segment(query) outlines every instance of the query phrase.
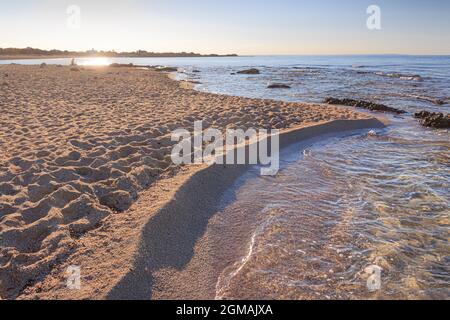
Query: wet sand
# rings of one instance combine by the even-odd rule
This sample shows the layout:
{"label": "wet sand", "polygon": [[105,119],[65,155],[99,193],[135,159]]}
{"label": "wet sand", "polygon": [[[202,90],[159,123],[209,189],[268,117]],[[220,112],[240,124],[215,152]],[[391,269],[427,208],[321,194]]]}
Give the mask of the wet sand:
{"label": "wet sand", "polygon": [[[173,164],[169,157],[174,143],[170,139],[171,131],[180,127],[193,131],[193,121],[203,120],[205,128],[276,128],[284,131],[313,126],[311,135],[347,129],[349,123],[330,121],[368,119],[367,115],[335,106],[277,102],[196,92],[161,73],[148,70],[121,68],[83,68],[0,65],[0,149],[0,297],[5,299],[60,299],[149,298],[191,297],[182,293],[192,279],[189,272],[179,276],[175,273],[184,269],[194,256],[212,210],[215,199],[244,169],[191,166],[180,167]],[[80,290],[68,290],[66,286],[66,268],[71,265],[79,265],[82,269],[82,286]],[[191,287],[198,294],[192,297],[213,298],[201,284]],[[210,275],[207,261],[200,261],[194,270],[199,274]],[[351,121],[355,127],[378,127],[378,121]],[[208,187],[206,193],[200,193],[195,184]],[[177,279],[170,287],[166,279]]]}

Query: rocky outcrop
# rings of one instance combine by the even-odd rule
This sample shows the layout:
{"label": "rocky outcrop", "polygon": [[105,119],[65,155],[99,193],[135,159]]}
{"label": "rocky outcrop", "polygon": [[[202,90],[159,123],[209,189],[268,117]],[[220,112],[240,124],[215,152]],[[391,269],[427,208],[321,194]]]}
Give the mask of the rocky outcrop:
{"label": "rocky outcrop", "polygon": [[386,106],[386,105],[370,102],[361,100],[347,99],[339,99],[330,97],[325,100],[325,103],[330,104],[337,105],[341,105],[354,107],[366,109],[371,111],[386,112],[397,114],[404,114],[407,112],[406,111]]}
{"label": "rocky outcrop", "polygon": [[237,74],[244,74],[253,75],[260,74],[260,71],[258,69],[254,68],[251,69],[243,70],[237,72]]}
{"label": "rocky outcrop", "polygon": [[277,83],[276,83],[272,83],[267,86],[268,89],[289,89],[292,87],[288,85],[287,84]]}
{"label": "rocky outcrop", "polygon": [[426,127],[442,129],[446,129],[450,128],[450,114],[436,113],[426,111],[423,111],[415,113],[415,118],[419,119],[419,121],[422,125]]}

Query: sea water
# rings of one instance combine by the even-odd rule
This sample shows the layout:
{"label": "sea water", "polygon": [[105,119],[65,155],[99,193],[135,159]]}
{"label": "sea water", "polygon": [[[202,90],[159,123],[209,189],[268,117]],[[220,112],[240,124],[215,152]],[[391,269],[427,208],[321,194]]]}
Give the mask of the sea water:
{"label": "sea water", "polygon": [[[260,177],[256,171],[249,172],[225,195],[221,211],[210,221],[209,236],[220,243],[217,258],[224,254],[234,258],[220,274],[217,284],[217,298],[271,299],[417,299],[450,298],[450,135],[449,131],[423,128],[413,117],[413,113],[422,110],[448,113],[450,104],[450,57],[388,56],[351,56],[345,57],[260,57],[234,58],[227,62],[188,66],[184,67],[185,77],[200,82],[196,89],[219,93],[289,101],[321,102],[327,97],[362,99],[382,103],[408,112],[403,116],[387,116],[392,123],[386,128],[375,132],[361,131],[322,140],[307,147],[293,146],[283,152],[283,168],[276,177]],[[236,70],[255,67],[261,70],[261,75],[237,75]],[[292,89],[270,90],[266,85],[273,82],[287,84]],[[370,285],[375,275],[378,286]],[[380,270],[379,275],[372,274],[373,270]],[[235,237],[223,237],[224,232]]]}

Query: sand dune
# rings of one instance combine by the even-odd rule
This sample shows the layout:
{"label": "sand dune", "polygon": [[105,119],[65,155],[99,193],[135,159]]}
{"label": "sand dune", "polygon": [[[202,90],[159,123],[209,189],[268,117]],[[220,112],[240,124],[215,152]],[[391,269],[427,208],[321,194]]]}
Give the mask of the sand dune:
{"label": "sand dune", "polygon": [[[22,294],[49,297],[52,287],[42,288],[39,284],[53,274],[62,263],[86,248],[83,237],[109,223],[107,219],[124,219],[123,223],[135,224],[125,219],[127,213],[142,193],[163,179],[173,177],[183,169],[172,164],[170,154],[173,144],[170,139],[171,131],[180,127],[192,130],[194,120],[204,120],[204,128],[273,128],[284,129],[341,119],[360,119],[368,116],[349,110],[327,105],[316,105],[241,98],[197,92],[181,86],[163,74],[147,70],[120,68],[86,68],[73,71],[69,67],[53,66],[29,66],[9,65],[0,67],[0,298],[14,298]],[[55,286],[62,286],[60,278]]]}

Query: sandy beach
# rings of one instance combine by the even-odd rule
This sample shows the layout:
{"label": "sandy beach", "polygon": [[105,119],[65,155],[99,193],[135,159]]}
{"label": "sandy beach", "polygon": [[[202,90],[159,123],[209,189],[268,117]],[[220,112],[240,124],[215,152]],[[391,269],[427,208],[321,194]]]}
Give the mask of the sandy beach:
{"label": "sandy beach", "polygon": [[[204,128],[277,128],[285,132],[282,144],[323,133],[352,129],[375,127],[381,124],[362,113],[332,105],[292,103],[211,94],[192,90],[189,85],[175,81],[163,73],[138,68],[73,68],[65,66],[34,66],[0,65],[0,197],[0,297],[4,299],[18,299],[193,298],[214,298],[207,289],[215,283],[214,272],[210,272],[201,239],[211,211],[207,209],[225,187],[230,185],[243,169],[196,166],[175,166],[169,157],[172,149],[171,132],[178,128],[193,130],[193,121],[203,120]],[[69,265],[82,265],[82,290],[68,290],[66,286],[66,270]],[[197,192],[206,186],[209,191]],[[334,120],[354,120],[348,122]]]}

